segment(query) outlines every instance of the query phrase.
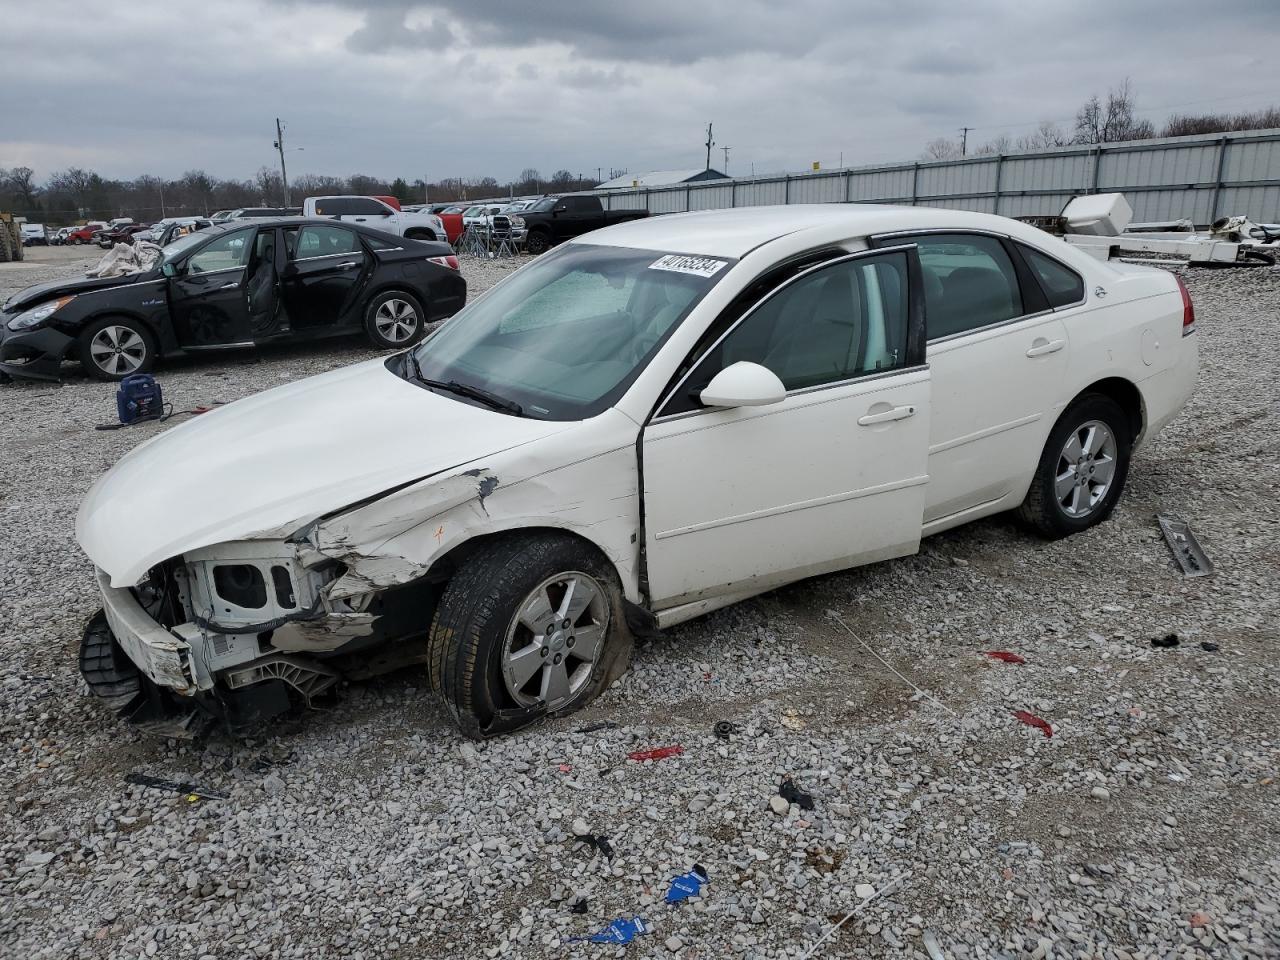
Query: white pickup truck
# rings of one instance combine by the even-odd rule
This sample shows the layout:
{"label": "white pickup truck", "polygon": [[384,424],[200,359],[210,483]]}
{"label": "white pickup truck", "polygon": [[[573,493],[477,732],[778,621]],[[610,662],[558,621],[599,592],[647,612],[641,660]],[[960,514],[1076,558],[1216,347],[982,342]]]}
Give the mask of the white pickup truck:
{"label": "white pickup truck", "polygon": [[443,221],[436,215],[423,212],[406,212],[398,210],[379,199],[365,196],[325,196],[306,198],[303,207],[303,215],[307,217],[327,217],[356,223],[411,239],[430,241],[446,241],[447,236]]}

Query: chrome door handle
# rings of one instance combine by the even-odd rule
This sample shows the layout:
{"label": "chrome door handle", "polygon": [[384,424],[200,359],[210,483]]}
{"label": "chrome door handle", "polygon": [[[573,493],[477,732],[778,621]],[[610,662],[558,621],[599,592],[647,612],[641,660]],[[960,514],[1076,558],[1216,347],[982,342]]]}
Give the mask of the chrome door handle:
{"label": "chrome door handle", "polygon": [[916,411],[916,406],[899,406],[879,413],[867,414],[859,418],[858,425],[867,426],[905,419],[914,415]]}
{"label": "chrome door handle", "polygon": [[357,267],[359,263],[353,262],[345,262],[337,265],[337,269],[349,269]]}
{"label": "chrome door handle", "polygon": [[1065,345],[1066,341],[1062,339],[1051,341],[1047,341],[1041,338],[1036,340],[1031,348],[1026,351],[1027,358],[1034,358],[1051,354],[1061,350]]}
{"label": "chrome door handle", "polygon": [[235,289],[239,287],[239,282],[231,282],[222,285],[219,289],[224,290]]}

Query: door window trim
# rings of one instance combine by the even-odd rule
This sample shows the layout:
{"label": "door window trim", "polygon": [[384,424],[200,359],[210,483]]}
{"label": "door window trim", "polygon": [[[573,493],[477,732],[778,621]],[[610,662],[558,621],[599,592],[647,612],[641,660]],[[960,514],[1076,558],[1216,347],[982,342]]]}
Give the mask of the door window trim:
{"label": "door window trim", "polygon": [[[1080,280],[1080,288],[1082,292],[1080,299],[1060,306],[1050,306],[1049,310],[1053,312],[1071,309],[1082,305],[1088,300],[1088,285],[1083,275],[1077,270],[1039,247],[1020,239],[1010,237],[1013,246],[1024,263],[1026,258],[1022,255],[1022,246],[1027,248],[1051,261]],[[1026,267],[1036,283],[1040,286],[1047,303],[1049,293],[1043,289],[1043,284],[1033,266],[1027,262]]]}
{"label": "door window trim", "polygon": [[[1019,287],[1019,296],[1026,308],[1026,293],[1030,290],[1039,298],[1040,308],[1000,321],[938,337],[927,339],[927,345],[948,343],[960,338],[978,334],[1055,313],[1055,308],[1051,307],[1038,279],[1017,248],[1018,241],[1007,233],[979,228],[949,228],[942,227],[894,231],[868,236],[867,243],[871,249],[892,249],[878,246],[880,241],[930,235],[962,236],[967,235],[982,236],[998,240],[1014,270]],[[927,305],[922,305],[923,309],[927,310]]]}
{"label": "door window trim", "polygon": [[792,285],[820,270],[859,259],[899,252],[905,253],[907,261],[907,339],[904,366],[882,371],[868,371],[855,377],[788,390],[786,397],[836,388],[854,383],[927,368],[924,337],[926,332],[923,299],[923,283],[915,243],[899,245],[865,249],[825,259],[803,269],[782,281],[760,297],[700,352],[678,380],[663,396],[649,422],[654,424],[697,415],[712,413],[721,408],[702,408],[670,414],[662,412],[679,393],[707,357],[742,324],[776,296]]}

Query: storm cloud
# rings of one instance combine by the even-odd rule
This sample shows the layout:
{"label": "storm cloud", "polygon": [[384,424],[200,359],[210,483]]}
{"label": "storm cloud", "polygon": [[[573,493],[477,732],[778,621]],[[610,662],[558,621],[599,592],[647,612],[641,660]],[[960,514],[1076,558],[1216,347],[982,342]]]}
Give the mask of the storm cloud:
{"label": "storm cloud", "polygon": [[286,121],[290,172],[416,177],[493,176],[505,181],[526,167],[594,174],[597,168],[659,169],[702,166],[706,123],[714,121],[717,145],[730,146],[729,173],[764,172],[918,158],[926,142],[971,126],[970,143],[1030,132],[1040,120],[1069,121],[1081,101],[1131,76],[1144,115],[1158,123],[1170,112],[1244,110],[1273,102],[1280,69],[1263,55],[1264,39],[1280,36],[1280,3],[1243,3],[1214,8],[1187,0],[1072,3],[797,0],[651,0],[643,4],[500,0],[439,0],[431,3],[280,0],[228,0],[202,5],[143,1],[89,8],[80,0],[0,0],[0,61],[7,65],[0,96],[0,167],[31,165],[40,176],[74,164],[111,176],[174,175],[196,167],[222,177],[245,177],[274,162],[274,117]]}

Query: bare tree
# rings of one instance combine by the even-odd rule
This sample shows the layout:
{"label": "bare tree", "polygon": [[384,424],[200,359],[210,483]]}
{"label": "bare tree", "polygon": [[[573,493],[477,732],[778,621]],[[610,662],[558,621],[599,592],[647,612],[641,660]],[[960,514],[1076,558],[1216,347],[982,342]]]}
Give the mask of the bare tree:
{"label": "bare tree", "polygon": [[19,166],[8,171],[5,185],[21,202],[26,211],[35,211],[39,209],[38,199],[39,189],[35,183],[35,172],[31,167]]}
{"label": "bare tree", "polygon": [[1127,77],[1121,83],[1108,91],[1105,103],[1095,94],[1077,111],[1074,142],[1089,144],[1151,138],[1155,135],[1154,126],[1150,121],[1137,119],[1136,97],[1134,93],[1131,79]]}
{"label": "bare tree", "polygon": [[1041,122],[1034,133],[1017,138],[1016,148],[1020,150],[1040,150],[1064,146],[1070,142],[1068,135],[1055,123],[1046,120]]}
{"label": "bare tree", "polygon": [[1239,113],[1232,115],[1217,115],[1211,114],[1198,116],[1172,114],[1168,119],[1159,135],[1168,137],[1215,133],[1239,130],[1272,129],[1280,126],[1280,107],[1270,107],[1256,111]]}
{"label": "bare tree", "polygon": [[958,158],[960,154],[960,147],[956,142],[947,138],[936,138],[925,145],[924,160],[948,160]]}
{"label": "bare tree", "polygon": [[974,155],[994,155],[1008,153],[1013,147],[1013,140],[1007,135],[1002,135],[987,142],[976,148],[973,152]]}

